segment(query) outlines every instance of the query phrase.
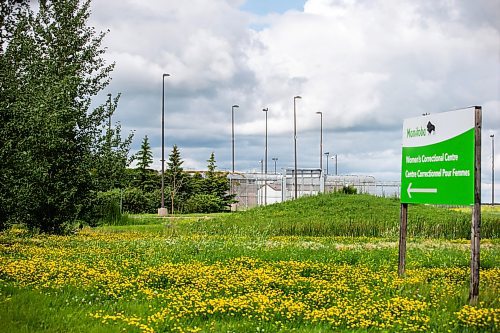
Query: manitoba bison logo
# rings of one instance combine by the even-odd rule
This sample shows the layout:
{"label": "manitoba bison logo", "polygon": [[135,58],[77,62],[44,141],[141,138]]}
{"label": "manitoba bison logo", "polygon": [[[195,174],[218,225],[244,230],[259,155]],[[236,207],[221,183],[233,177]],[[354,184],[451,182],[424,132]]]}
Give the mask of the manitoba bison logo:
{"label": "manitoba bison logo", "polygon": [[430,135],[434,130],[435,133],[435,125],[433,124],[429,121],[427,125],[427,130]]}

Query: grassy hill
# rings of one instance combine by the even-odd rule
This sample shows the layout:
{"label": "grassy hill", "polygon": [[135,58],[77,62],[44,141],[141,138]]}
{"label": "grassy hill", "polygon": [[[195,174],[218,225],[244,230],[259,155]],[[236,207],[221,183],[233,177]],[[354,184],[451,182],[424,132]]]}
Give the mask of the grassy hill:
{"label": "grassy hill", "polygon": [[[200,219],[195,224],[189,224],[189,230],[209,234],[259,235],[335,236],[398,237],[400,205],[399,199],[377,197],[369,195],[348,195],[337,193],[330,193],[314,196],[304,197],[286,202],[220,216],[210,220]],[[408,236],[413,237],[429,237],[453,239],[470,237],[471,213],[466,211],[456,211],[444,208],[421,205],[410,205],[408,219]],[[494,212],[483,214],[481,230],[482,238],[498,238],[500,234],[500,217]]]}

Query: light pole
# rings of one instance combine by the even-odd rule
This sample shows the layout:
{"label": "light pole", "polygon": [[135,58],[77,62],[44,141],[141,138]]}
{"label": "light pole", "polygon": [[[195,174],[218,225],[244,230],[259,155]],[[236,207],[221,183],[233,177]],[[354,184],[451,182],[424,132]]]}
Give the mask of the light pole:
{"label": "light pole", "polygon": [[234,130],[234,109],[240,107],[237,105],[233,105],[232,108],[232,147],[232,171],[234,174],[235,170],[235,149]]}
{"label": "light pole", "polygon": [[338,168],[337,167],[337,154],[336,154],[331,158],[333,159],[334,157],[335,161],[335,175],[337,175]]}
{"label": "light pole", "polygon": [[321,174],[323,171],[322,163],[323,149],[323,113],[318,111],[318,112],[315,113],[320,115],[320,155],[319,153],[320,161],[320,166]]}
{"label": "light pole", "polygon": [[264,167],[265,171],[264,188],[264,205],[267,205],[267,177],[268,169],[267,171],[268,161],[267,157],[268,155],[268,130],[267,132],[268,126],[267,128],[268,122],[268,108],[265,108],[261,111],[265,112],[265,148]]}
{"label": "light pole", "polygon": [[325,152],[324,154],[326,157],[326,175],[328,175],[329,171],[329,166],[328,162],[329,154],[330,154],[329,152]]}
{"label": "light pole", "polygon": [[112,104],[112,98],[111,100],[112,94],[110,93],[107,94],[108,98],[109,106],[109,110],[108,127],[108,131],[111,132],[111,126]]}
{"label": "light pole", "polygon": [[[261,159],[259,162],[260,162],[261,172],[261,178],[263,174],[263,164],[264,160]],[[263,201],[262,199],[262,195],[260,195],[260,204],[261,206]],[[262,191],[259,192],[262,193]],[[259,196],[258,197],[259,199]]]}
{"label": "light pole", "polygon": [[108,99],[109,109],[108,123],[107,140],[109,150],[111,150],[111,123],[112,105],[112,94],[110,93],[107,94]]}
{"label": "light pole", "polygon": [[277,157],[273,157],[272,159],[274,162],[274,174],[277,174],[277,170],[276,168],[278,159]]}
{"label": "light pole", "polygon": [[294,198],[297,199],[298,190],[297,187],[298,182],[297,171],[297,141],[296,120],[296,101],[297,99],[301,99],[301,96],[295,96],[293,100],[294,102]]}
{"label": "light pole", "polygon": [[492,199],[491,203],[493,207],[494,204],[494,162],[495,158],[494,149],[494,134],[491,134],[490,137],[491,137],[492,145]]}
{"label": "light pole", "polygon": [[166,77],[170,76],[170,74],[163,73],[162,78],[162,161],[161,159],[162,167],[161,188],[161,210],[159,215],[161,216],[165,216],[166,215],[164,203],[164,161],[165,163],[164,154],[164,102],[165,78]]}

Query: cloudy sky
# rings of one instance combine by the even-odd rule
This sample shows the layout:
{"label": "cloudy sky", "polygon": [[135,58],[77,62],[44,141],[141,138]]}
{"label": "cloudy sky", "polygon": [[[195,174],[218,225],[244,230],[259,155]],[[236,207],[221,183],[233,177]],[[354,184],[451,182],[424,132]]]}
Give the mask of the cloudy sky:
{"label": "cloudy sky", "polygon": [[[264,156],[265,113],[261,109],[268,108],[269,170],[273,170],[272,156],[278,158],[278,169],[293,166],[293,96],[303,96],[297,103],[297,134],[298,168],[319,168],[320,117],[316,112],[323,112],[324,152],[338,155],[338,173],[371,175],[380,180],[400,180],[402,120],[426,113],[436,113],[474,105],[483,106],[483,199],[491,198],[491,134],[495,134],[497,141],[496,163],[500,163],[500,3],[496,0],[419,0],[194,0],[176,1],[154,0],[93,0],[91,24],[99,30],[110,30],[105,41],[107,61],[116,63],[112,83],[98,98],[104,102],[108,93],[123,94],[113,119],[120,122],[125,132],[135,130],[134,150],[138,149],[145,134],[150,138],[155,158],[153,167],[161,170],[161,115],[162,73],[170,73],[165,81],[166,155],[174,144],[179,145],[186,169],[205,169],[209,155],[213,151],[220,169],[231,170],[231,105],[238,104],[235,114],[236,169],[240,171],[260,170],[260,161]],[[500,202],[500,186],[497,186],[496,202]]]}

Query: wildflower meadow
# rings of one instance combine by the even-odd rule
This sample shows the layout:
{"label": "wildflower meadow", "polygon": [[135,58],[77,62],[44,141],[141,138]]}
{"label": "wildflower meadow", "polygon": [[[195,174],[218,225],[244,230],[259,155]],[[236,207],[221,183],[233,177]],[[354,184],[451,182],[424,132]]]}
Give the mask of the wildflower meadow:
{"label": "wildflower meadow", "polygon": [[[400,278],[397,273],[397,236],[323,236],[281,235],[245,232],[243,227],[213,232],[221,217],[193,218],[158,220],[147,225],[113,226],[83,229],[70,236],[29,235],[22,229],[13,228],[0,236],[0,332],[350,332],[496,332],[500,326],[500,243],[498,238],[483,239],[481,245],[480,304],[468,305],[470,243],[467,239],[454,239],[414,237],[409,240],[406,276]],[[212,226],[204,231],[199,227],[200,222]],[[497,223],[492,229],[499,227],[496,218],[487,223]],[[232,217],[223,215],[224,223]]]}

